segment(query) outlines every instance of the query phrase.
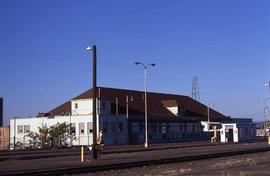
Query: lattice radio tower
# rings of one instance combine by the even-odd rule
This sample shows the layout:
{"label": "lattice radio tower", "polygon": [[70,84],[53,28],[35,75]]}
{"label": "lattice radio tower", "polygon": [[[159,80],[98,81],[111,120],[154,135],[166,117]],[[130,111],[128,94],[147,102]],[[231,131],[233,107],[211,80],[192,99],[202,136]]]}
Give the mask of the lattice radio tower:
{"label": "lattice radio tower", "polygon": [[200,101],[199,85],[198,80],[198,76],[194,76],[192,80],[192,98],[196,100],[196,101]]}

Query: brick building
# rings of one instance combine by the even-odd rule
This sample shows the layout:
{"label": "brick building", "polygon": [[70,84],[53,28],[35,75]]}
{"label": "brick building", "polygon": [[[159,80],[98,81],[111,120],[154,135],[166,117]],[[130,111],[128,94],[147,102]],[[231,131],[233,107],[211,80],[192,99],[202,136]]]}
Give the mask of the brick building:
{"label": "brick building", "polygon": [[10,135],[8,134],[10,134],[9,130],[10,132],[10,128],[8,127],[0,127],[0,150],[7,150],[9,149],[10,139]]}

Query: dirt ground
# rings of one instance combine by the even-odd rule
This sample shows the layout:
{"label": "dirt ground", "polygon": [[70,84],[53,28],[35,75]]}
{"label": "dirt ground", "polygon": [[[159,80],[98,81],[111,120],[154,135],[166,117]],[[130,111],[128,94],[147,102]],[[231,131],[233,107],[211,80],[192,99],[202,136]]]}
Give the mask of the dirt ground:
{"label": "dirt ground", "polygon": [[263,153],[259,153],[253,154],[222,158],[206,160],[197,161],[180,163],[168,164],[147,166],[127,169],[121,170],[114,170],[94,173],[84,174],[80,176],[175,176],[180,175],[191,176],[195,175],[196,176],[231,176],[263,176],[270,175],[270,152],[265,152]]}

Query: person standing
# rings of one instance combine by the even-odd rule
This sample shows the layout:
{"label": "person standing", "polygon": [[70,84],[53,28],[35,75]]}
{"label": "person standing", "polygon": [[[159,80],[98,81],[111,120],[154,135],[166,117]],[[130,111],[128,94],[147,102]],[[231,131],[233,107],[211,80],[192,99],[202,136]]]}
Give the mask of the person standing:
{"label": "person standing", "polygon": [[99,143],[103,148],[104,144],[104,137],[102,129],[99,134]]}

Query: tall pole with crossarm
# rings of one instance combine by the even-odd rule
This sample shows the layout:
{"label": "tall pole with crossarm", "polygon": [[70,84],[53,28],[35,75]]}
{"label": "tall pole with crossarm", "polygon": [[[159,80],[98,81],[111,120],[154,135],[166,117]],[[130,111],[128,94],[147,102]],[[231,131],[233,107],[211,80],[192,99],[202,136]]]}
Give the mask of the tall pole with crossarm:
{"label": "tall pole with crossarm", "polygon": [[214,104],[211,100],[208,104],[207,109],[208,123],[208,128],[207,126],[209,132],[210,128],[210,106],[214,106]]}
{"label": "tall pole with crossarm", "polygon": [[93,159],[97,159],[97,125],[96,108],[96,77],[97,79],[96,63],[97,59],[96,58],[96,45],[91,46],[93,47],[90,46],[86,48],[87,51],[92,50],[93,52],[93,75],[92,82],[93,80],[92,97],[93,99],[92,108],[93,114],[92,112],[93,122],[93,148],[92,146],[93,152]]}
{"label": "tall pole with crossarm", "polygon": [[145,94],[144,98],[145,102],[145,138],[144,147],[147,148],[148,148],[149,145],[148,140],[148,119],[147,112],[148,114],[147,109],[147,70],[148,66],[153,66],[153,67],[157,64],[152,63],[150,64],[146,64],[139,62],[135,62],[135,65],[142,65],[144,68],[144,80]]}

